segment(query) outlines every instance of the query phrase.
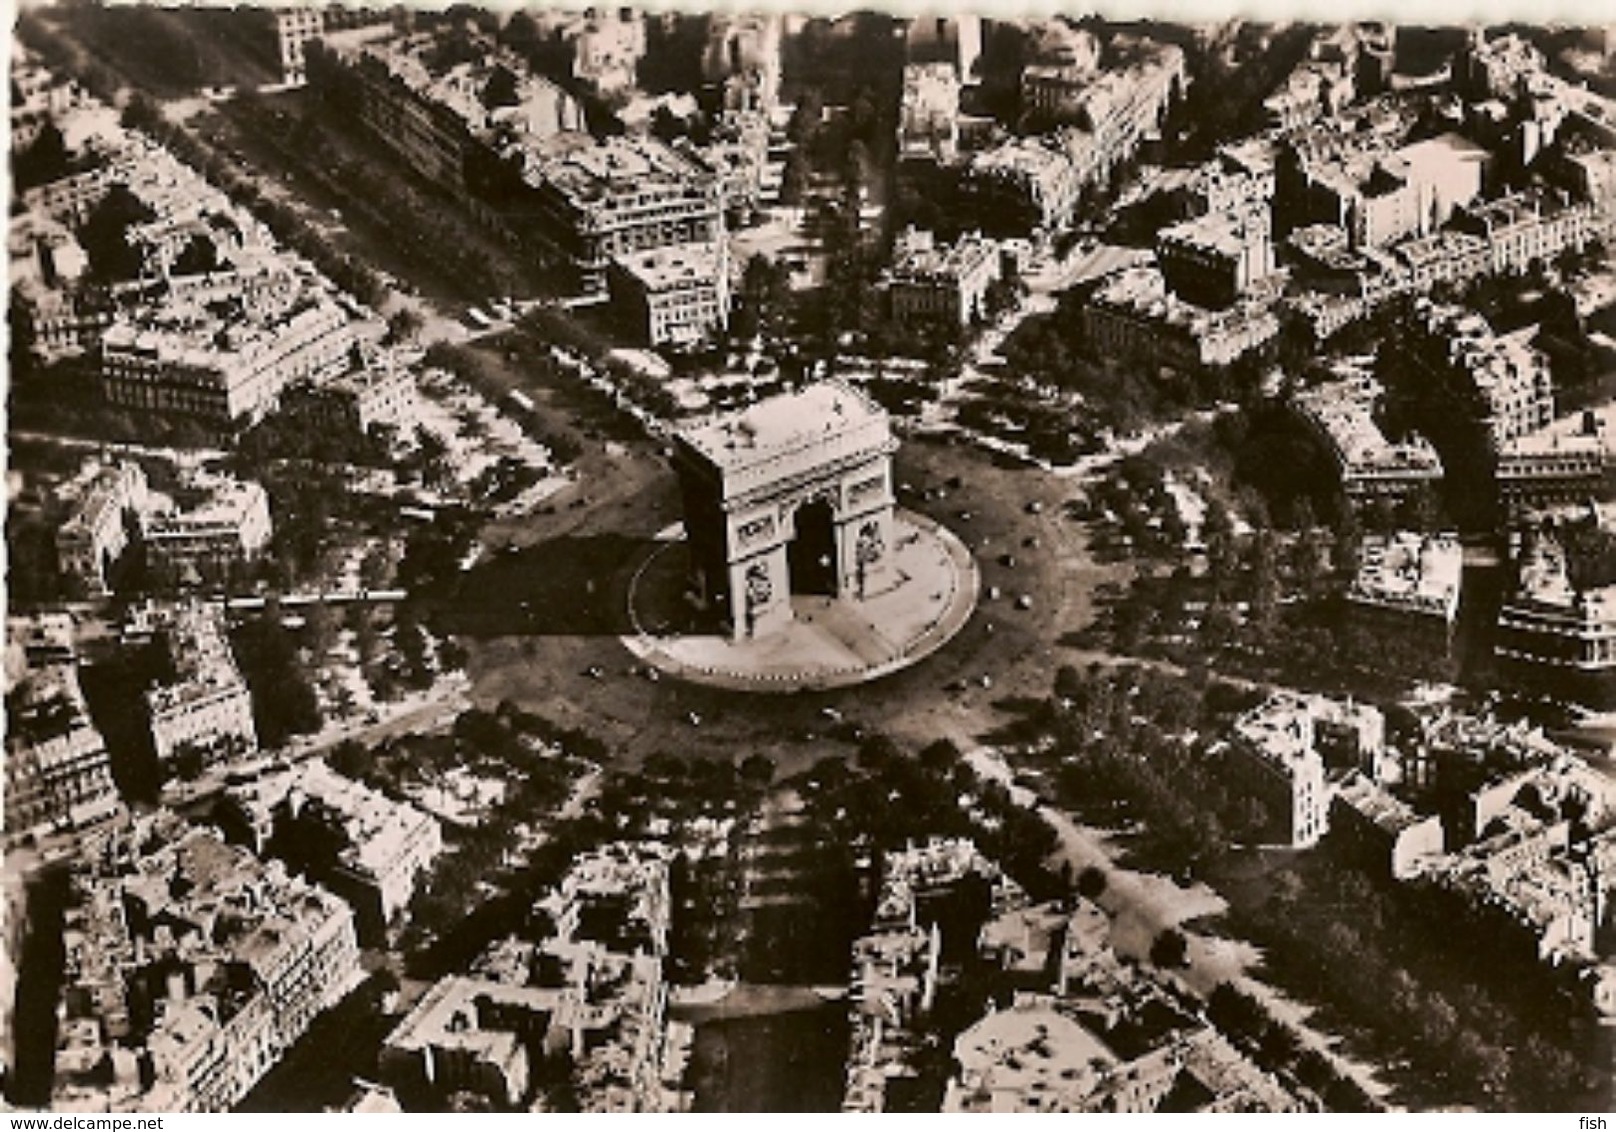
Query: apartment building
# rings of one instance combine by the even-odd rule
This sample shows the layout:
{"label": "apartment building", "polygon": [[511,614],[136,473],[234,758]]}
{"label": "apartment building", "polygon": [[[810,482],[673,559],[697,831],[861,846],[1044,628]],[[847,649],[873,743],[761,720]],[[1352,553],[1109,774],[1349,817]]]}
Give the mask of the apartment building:
{"label": "apartment building", "polygon": [[531,213],[523,219],[523,231],[534,236],[573,271],[585,292],[605,289],[610,263],[618,257],[659,249],[698,244],[715,245],[723,239],[723,206],[719,178],[699,160],[678,152],[651,137],[614,137],[592,144],[581,145],[530,164],[524,176],[531,191]]}
{"label": "apartment building", "polygon": [[109,571],[127,549],[139,515],[150,507],[150,493],[144,470],[134,461],[123,461],[107,468],[93,461],[61,494],[72,510],[57,529],[55,541],[59,571],[72,590],[79,595],[94,598],[109,596]]}
{"label": "apartment building", "polygon": [[1313,846],[1328,831],[1331,791],[1326,778],[1327,767],[1372,767],[1385,748],[1384,719],[1379,711],[1369,706],[1277,691],[1263,704],[1239,718],[1223,751],[1233,784],[1266,806],[1275,837],[1295,847]]}
{"label": "apartment building", "polygon": [[621,254],[613,258],[609,274],[610,288],[616,308],[633,327],[640,340],[651,347],[693,345],[727,328],[731,300],[730,269],[725,245],[719,243],[667,246]]}
{"label": "apartment building", "polygon": [[143,515],[140,526],[147,566],[179,578],[191,573],[216,574],[230,565],[257,560],[267,547],[273,533],[267,493],[260,484],[217,475],[192,475],[183,486],[173,507],[154,507]]}
{"label": "apartment building", "polygon": [[1459,307],[1419,300],[1414,306],[1414,354],[1416,361],[1442,382],[1441,394],[1454,408],[1481,429],[1494,449],[1506,442],[1538,432],[1551,423],[1554,413],[1552,380],[1547,357],[1528,344],[1532,328],[1498,337],[1482,317]]}
{"label": "apartment building", "polygon": [[1364,610],[1389,613],[1420,620],[1432,620],[1450,629],[1458,612],[1464,553],[1456,535],[1401,531],[1390,534],[1368,536],[1362,542],[1357,572],[1346,596],[1353,605]]}
{"label": "apartment building", "polygon": [[351,311],[327,296],[307,295],[289,304],[240,304],[233,318],[219,315],[193,304],[169,304],[151,316],[121,317],[104,333],[100,346],[100,379],[108,402],[133,409],[187,413],[223,423],[257,419],[277,404],[281,391],[296,381],[317,381],[344,371],[357,344],[380,336],[380,325],[357,321]]}
{"label": "apartment building", "polygon": [[1007,141],[995,147],[968,154],[960,171],[959,190],[962,204],[978,221],[993,218],[992,232],[1025,236],[1039,230],[1051,232],[1070,223],[1083,186],[1082,176],[1071,156],[1058,140],[1047,138],[1024,138]]}
{"label": "apartment building", "polygon": [[447,51],[433,33],[383,38],[368,30],[327,37],[333,57],[357,82],[361,119],[374,135],[425,177],[457,193],[472,191],[476,165],[513,154],[519,164],[531,150],[562,134],[579,132],[585,128],[582,109],[575,99],[549,81],[530,74],[526,64],[486,40],[475,40],[475,58]]}
{"label": "apartment building", "polygon": [[1089,351],[1099,358],[1131,358],[1147,362],[1188,367],[1227,365],[1272,341],[1279,334],[1279,320],[1270,295],[1260,292],[1224,310],[1209,310],[1173,295],[1161,270],[1151,267],[1136,267],[1121,271],[1100,286],[1082,310]]}
{"label": "apartment building", "polygon": [[1523,541],[1516,554],[1516,585],[1500,608],[1495,649],[1501,659],[1548,672],[1603,672],[1616,669],[1616,585],[1580,590],[1572,584],[1565,552],[1553,534],[1535,533]]}
{"label": "apartment building", "polygon": [[227,792],[226,813],[221,822],[228,834],[239,834],[256,855],[276,854],[351,904],[361,940],[380,940],[407,908],[418,881],[444,849],[439,821],[408,803],[395,801],[365,785],[337,774],[322,761],[312,760],[292,769],[267,775]]}
{"label": "apartment building", "polygon": [[339,1002],[363,978],[350,910],[329,893],[224,843],[216,834],[161,814],[101,834],[74,866],[62,938],[65,951],[51,1107],[56,1112],[228,1112],[280,1060],[320,1013]]}
{"label": "apartment building", "polygon": [[159,761],[167,764],[184,748],[199,749],[208,760],[254,751],[258,746],[249,690],[237,667],[221,610],[193,603],[176,609],[164,636],[175,677],[173,681],[150,689],[145,696],[154,751]]}
{"label": "apartment building", "polygon": [[1417,433],[1396,442],[1387,437],[1374,417],[1383,392],[1380,384],[1366,374],[1345,377],[1296,394],[1291,407],[1316,436],[1334,460],[1341,489],[1350,502],[1359,503],[1375,497],[1404,498],[1409,492],[1441,482],[1443,471],[1440,458],[1429,441]]}
{"label": "apartment building", "polygon": [[4,810],[4,830],[8,836],[61,828],[81,828],[117,812],[120,804],[104,739],[90,720],[79,682],[71,642],[45,653],[29,648],[37,621],[13,617],[9,626],[6,672],[7,704]]}
{"label": "apartment building", "polygon": [[960,135],[960,97],[962,86],[958,72],[951,63],[926,63],[905,65],[899,115],[898,140],[900,158],[909,160],[927,159],[942,163],[952,162],[958,154]]}
{"label": "apartment building", "polygon": [[997,243],[971,232],[950,244],[939,244],[932,233],[909,228],[897,238],[892,262],[879,283],[886,294],[892,319],[901,325],[930,324],[963,330],[984,317],[987,290],[1001,275],[1001,254]]}
{"label": "apartment building", "polygon": [[1269,210],[1259,204],[1224,212],[1215,212],[1162,229],[1157,235],[1157,258],[1169,288],[1183,299],[1209,309],[1225,309],[1250,292],[1257,283],[1273,274],[1276,266]]}
{"label": "apartment building", "polygon": [[614,843],[580,859],[540,905],[555,930],[537,944],[512,938],[493,944],[478,960],[469,976],[453,976],[437,983],[386,1039],[380,1055],[381,1073],[405,1097],[438,1104],[455,1091],[475,1092],[499,1109],[544,1111],[548,1101],[540,1079],[565,1082],[570,1105],[584,1112],[681,1111],[691,1103],[678,1081],[689,1038],[689,1029],[666,1019],[668,989],[662,969],[668,926],[668,852],[653,845]]}

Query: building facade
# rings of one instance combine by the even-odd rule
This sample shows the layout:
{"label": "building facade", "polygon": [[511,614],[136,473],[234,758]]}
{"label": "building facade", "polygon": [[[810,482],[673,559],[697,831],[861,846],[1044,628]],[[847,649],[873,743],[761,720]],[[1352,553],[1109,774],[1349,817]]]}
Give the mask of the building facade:
{"label": "building facade", "polygon": [[730,271],[725,245],[721,243],[668,246],[621,254],[613,258],[609,275],[615,305],[633,327],[639,340],[653,347],[669,345],[693,345],[727,328],[731,300]]}
{"label": "building facade", "polygon": [[153,747],[159,762],[168,763],[183,749],[197,749],[207,761],[256,751],[257,739],[250,692],[236,664],[221,611],[200,604],[178,608],[166,632],[167,647],[176,679],[147,691],[146,698]]}
{"label": "building facade", "polygon": [[74,870],[62,938],[66,949],[51,1107],[55,1112],[138,1111],[217,1112],[231,1110],[307,1030],[318,1015],[341,1000],[362,979],[351,911],[332,895],[225,844],[210,831],[186,827],[172,816],[160,816],[145,827],[103,833]]}
{"label": "building facade", "polygon": [[444,849],[439,821],[406,802],[396,802],[360,783],[337,774],[322,762],[314,759],[291,770],[265,776],[228,792],[227,830],[241,834],[256,854],[276,853],[316,877],[323,886],[348,901],[354,910],[357,930],[362,940],[379,940],[409,905],[417,882]]}
{"label": "building facade", "polygon": [[903,325],[924,323],[963,329],[986,317],[986,297],[989,286],[1000,278],[1001,256],[996,244],[977,233],[970,233],[951,244],[939,245],[931,233],[909,229],[899,237],[894,251],[893,262],[880,283],[886,292],[893,321]]}

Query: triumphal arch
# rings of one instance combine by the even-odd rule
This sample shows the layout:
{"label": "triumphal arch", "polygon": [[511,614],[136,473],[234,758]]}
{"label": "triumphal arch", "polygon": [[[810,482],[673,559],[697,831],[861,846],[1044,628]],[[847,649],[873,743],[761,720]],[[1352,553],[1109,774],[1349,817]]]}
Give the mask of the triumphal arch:
{"label": "triumphal arch", "polygon": [[721,617],[731,639],[760,638],[793,622],[792,594],[861,601],[884,585],[891,569],[894,503],[891,460],[897,445],[886,412],[848,384],[832,379],[681,430],[675,437],[674,460],[680,478],[693,588],[698,600]]}

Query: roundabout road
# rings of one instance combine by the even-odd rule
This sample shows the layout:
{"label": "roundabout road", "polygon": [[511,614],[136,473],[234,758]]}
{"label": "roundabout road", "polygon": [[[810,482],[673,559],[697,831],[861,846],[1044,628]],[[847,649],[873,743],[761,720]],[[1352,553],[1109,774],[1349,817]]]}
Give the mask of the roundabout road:
{"label": "roundabout road", "polygon": [[623,644],[640,659],[666,673],[690,681],[738,691],[790,691],[838,688],[867,683],[908,667],[943,647],[969,620],[979,593],[979,573],[968,547],[944,526],[902,509],[894,517],[895,543],[892,567],[898,581],[861,599],[792,595],[793,622],[761,638],[733,640],[713,632],[668,632],[646,627],[678,619],[683,585],[682,528],[677,525],[658,534],[656,547],[634,573],[626,600],[634,632],[623,637]]}

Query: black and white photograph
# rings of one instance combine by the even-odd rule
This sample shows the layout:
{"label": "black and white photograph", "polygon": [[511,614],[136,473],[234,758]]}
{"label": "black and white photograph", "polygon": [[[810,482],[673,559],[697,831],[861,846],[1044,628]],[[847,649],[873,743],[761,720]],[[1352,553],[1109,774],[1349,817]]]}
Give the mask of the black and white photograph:
{"label": "black and white photograph", "polygon": [[11,16],[5,460],[4,830],[0,883],[0,1111],[8,1113],[1558,1113],[1561,1132],[1605,1128],[1616,1060],[1616,13],[1281,10],[812,8],[198,4],[22,0]]}

